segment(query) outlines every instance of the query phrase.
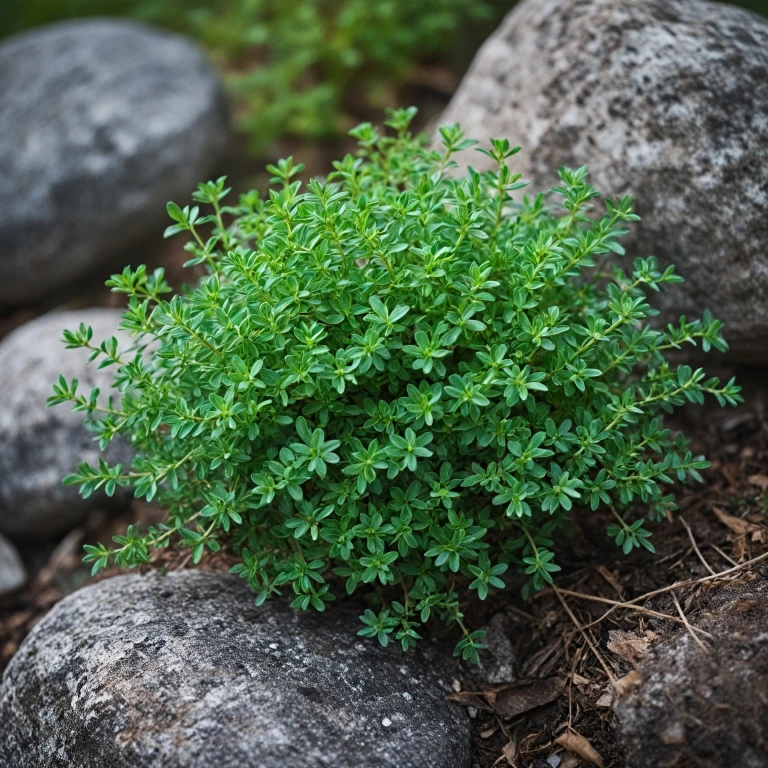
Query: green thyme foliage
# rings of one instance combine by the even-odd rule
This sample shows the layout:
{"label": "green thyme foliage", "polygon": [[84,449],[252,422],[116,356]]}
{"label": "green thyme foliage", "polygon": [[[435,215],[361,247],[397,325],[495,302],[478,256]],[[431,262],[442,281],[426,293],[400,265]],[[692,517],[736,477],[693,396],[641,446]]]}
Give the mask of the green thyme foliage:
{"label": "green thyme foliage", "polygon": [[167,524],[141,533],[135,525],[111,547],[89,547],[87,557],[96,570],[111,561],[130,566],[148,562],[152,550],[173,540],[190,549],[193,562],[226,544],[243,558],[233,570],[251,583],[259,603],[272,594],[289,593],[295,607],[323,609],[337,594],[363,592],[370,600],[361,634],[411,647],[432,615],[461,628],[457,654],[476,661],[482,635],[464,625],[461,604],[473,591],[481,599],[503,586],[510,570],[529,575],[527,590],[545,587],[558,570],[553,534],[574,516],[605,510],[613,521],[606,531],[626,553],[639,546],[652,551],[649,526],[675,509],[670,486],[698,476],[707,463],[664,426],[663,415],[686,401],[700,403],[710,394],[722,405],[739,402],[739,387],[665,361],[664,354],[689,343],[725,350],[720,323],[708,316],[657,331],[649,327],[645,293],[681,279],[649,257],[626,265],[619,239],[634,216],[630,198],[605,202],[606,215],[589,218],[595,193],[584,170],[562,169],[553,209],[543,195],[518,198],[524,184],[507,164],[519,149],[500,139],[481,151],[493,159],[497,170],[456,176],[453,155],[474,145],[456,126],[444,127],[442,148],[430,151],[407,131],[414,109],[389,112],[388,136],[365,124],[354,130],[360,153],[337,162],[327,181],[313,180],[304,188],[294,178],[301,168],[289,158],[270,168],[275,186],[266,200],[251,192],[230,205],[224,179],[199,185],[192,207],[169,204],[169,236],[187,235],[190,264],[205,264],[210,272],[197,289],[166,301],[164,276],[128,268],[108,284],[129,297],[122,327],[136,336],[136,350],[121,353],[114,339],[97,344],[86,326],[66,334],[67,345],[91,349],[93,358],[115,368],[119,394],[100,406],[97,393],[78,395],[76,382],[60,381],[50,403],[73,402],[105,446],[118,433],[131,441],[137,453],[132,468],[84,465],[64,482],[80,486],[84,494],[130,485],[138,497],[157,498],[168,512]]}

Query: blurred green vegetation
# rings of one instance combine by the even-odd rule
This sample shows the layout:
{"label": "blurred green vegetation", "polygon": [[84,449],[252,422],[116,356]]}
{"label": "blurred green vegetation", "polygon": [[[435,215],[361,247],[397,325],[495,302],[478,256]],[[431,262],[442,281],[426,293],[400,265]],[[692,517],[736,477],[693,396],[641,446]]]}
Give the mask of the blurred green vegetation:
{"label": "blurred green vegetation", "polygon": [[378,110],[391,104],[392,94],[420,61],[450,64],[460,43],[466,39],[466,24],[487,21],[488,30],[516,0],[6,0],[0,19],[0,37],[53,21],[88,16],[125,16],[187,34],[201,41],[224,72],[235,99],[238,125],[250,135],[253,150],[264,150],[276,137],[297,136],[313,139],[334,136],[348,129],[343,117],[347,108]]}
{"label": "blurred green vegetation", "polygon": [[737,0],[731,4],[740,6],[765,16],[768,16],[768,0]]}
{"label": "blurred green vegetation", "polygon": [[[476,48],[517,0],[3,0],[0,16],[0,38],[53,21],[90,16],[124,16],[181,32],[200,41],[223,71],[234,98],[237,123],[249,136],[252,149],[260,153],[279,137],[298,137],[314,140],[337,136],[369,113],[376,114],[385,106],[393,106],[396,91],[421,63],[438,64],[459,75]],[[768,16],[768,0],[742,0],[736,3]]]}

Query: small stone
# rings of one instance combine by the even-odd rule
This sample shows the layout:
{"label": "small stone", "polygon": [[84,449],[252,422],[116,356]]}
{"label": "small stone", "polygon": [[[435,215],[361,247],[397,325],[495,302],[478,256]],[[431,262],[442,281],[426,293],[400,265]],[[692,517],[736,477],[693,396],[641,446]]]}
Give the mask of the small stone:
{"label": "small stone", "polygon": [[482,676],[488,683],[495,684],[510,682],[516,680],[516,662],[514,649],[509,638],[513,631],[509,616],[501,612],[494,615],[487,626],[484,641],[488,648],[482,659]]}
{"label": "small stone", "polygon": [[[487,142],[490,137],[507,138],[523,150],[510,161],[511,169],[533,183],[521,194],[543,192],[556,183],[559,166],[588,166],[591,184],[610,198],[632,193],[641,219],[621,241],[629,255],[620,261],[631,271],[632,256],[656,255],[663,265],[673,264],[686,281],[654,296],[668,321],[676,322],[683,313],[691,321],[707,309],[724,322],[732,359],[755,365],[768,363],[768,229],[768,24],[762,16],[725,4],[695,0],[523,0],[480,50],[440,123],[460,122],[467,136]],[[463,152],[458,159],[484,171],[490,161],[476,152]]]}
{"label": "small stone", "polygon": [[76,329],[81,322],[92,327],[97,342],[116,334],[122,347],[129,342],[127,334],[117,332],[120,312],[110,309],[90,309],[74,312],[50,313],[19,327],[0,342],[0,471],[0,531],[14,536],[44,538],[59,535],[84,522],[93,508],[110,500],[100,492],[85,501],[74,487],[64,487],[62,479],[76,470],[78,463],[85,461],[95,465],[101,455],[110,463],[130,464],[131,453],[127,445],[119,440],[113,441],[106,452],[101,452],[92,432],[85,430],[82,413],[72,413],[68,404],[47,408],[45,403],[60,375],[79,380],[78,392],[89,395],[93,386],[99,386],[103,403],[114,391],[111,386],[115,373],[114,366],[99,370],[96,364],[87,364],[89,351],[66,349],[61,339],[63,329]]}
{"label": "small stone", "polygon": [[[230,575],[184,571],[114,577],[89,586],[64,599],[33,629],[9,665],[0,688],[0,766],[36,768],[53,764],[81,768],[160,766],[171,768],[420,768],[466,768],[470,764],[468,720],[463,708],[446,700],[455,660],[430,646],[405,654],[395,645],[384,648],[374,641],[362,643],[356,635],[359,612],[338,604],[323,613],[292,611],[285,602],[269,601],[257,608],[248,585]],[[279,637],[279,651],[268,647]]]}
{"label": "small stone", "polygon": [[80,276],[96,272],[105,278],[128,257],[123,253],[149,237],[160,240],[166,222],[165,205],[170,199],[185,204],[197,183],[215,173],[228,140],[228,113],[223,87],[212,65],[195,45],[183,37],[128,20],[92,19],[53,24],[6,39],[0,46],[0,125],[0,308],[43,299],[76,281]]}
{"label": "small stone", "polygon": [[22,562],[14,546],[0,533],[0,596],[14,591],[23,586],[26,581],[26,573]]}

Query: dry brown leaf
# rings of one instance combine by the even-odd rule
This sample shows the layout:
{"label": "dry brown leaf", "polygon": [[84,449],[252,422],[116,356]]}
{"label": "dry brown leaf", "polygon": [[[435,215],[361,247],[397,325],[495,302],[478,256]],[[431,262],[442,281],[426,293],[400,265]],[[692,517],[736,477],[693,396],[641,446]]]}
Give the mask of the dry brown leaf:
{"label": "dry brown leaf", "polygon": [[548,678],[515,682],[505,684],[483,691],[464,691],[451,694],[447,697],[450,701],[484,710],[491,711],[503,718],[510,718],[555,700],[562,692],[562,682],[558,676]]}
{"label": "dry brown leaf", "polygon": [[569,730],[554,741],[566,749],[578,755],[584,760],[601,768],[605,768],[604,762],[600,754],[594,748],[588,740],[573,730]]}
{"label": "dry brown leaf", "polygon": [[643,681],[642,675],[636,670],[631,670],[628,674],[619,679],[614,683],[614,687],[619,697],[623,697],[634,687],[642,683]]}
{"label": "dry brown leaf", "polygon": [[610,708],[614,701],[615,696],[613,690],[608,690],[600,696],[600,697],[595,703],[596,707],[606,708]]}
{"label": "dry brown leaf", "polygon": [[649,646],[658,636],[655,632],[647,631],[644,636],[640,636],[634,633],[621,630],[613,630],[608,633],[610,639],[606,647],[621,658],[631,663],[635,663],[646,653]]}
{"label": "dry brown leaf", "polygon": [[717,506],[713,506],[713,510],[720,521],[724,524],[735,534],[739,536],[746,534],[754,525],[740,518],[731,515],[725,512]]}
{"label": "dry brown leaf", "polygon": [[768,491],[768,476],[761,474],[756,474],[748,477],[748,481],[753,485],[757,486],[763,491]]}
{"label": "dry brown leaf", "polygon": [[559,677],[554,676],[546,679],[523,681],[519,684],[510,684],[516,687],[506,688],[498,692],[496,696],[494,709],[497,714],[504,718],[511,718],[537,707],[542,706],[553,701],[561,695],[563,687]]}
{"label": "dry brown leaf", "polygon": [[513,741],[509,741],[502,749],[502,753],[504,757],[511,766],[516,766],[517,751],[517,747]]}
{"label": "dry brown leaf", "polygon": [[[713,506],[713,510],[720,521],[724,524],[738,537],[745,537],[751,533],[751,542],[757,542],[764,543],[768,542],[768,529],[762,526],[741,518],[733,516],[728,514],[718,507]],[[739,556],[747,550],[743,540],[738,548],[740,549]]]}
{"label": "dry brown leaf", "polygon": [[621,587],[615,574],[607,569],[604,565],[597,565],[595,567],[598,572],[615,590],[619,596],[623,599],[623,592]]}

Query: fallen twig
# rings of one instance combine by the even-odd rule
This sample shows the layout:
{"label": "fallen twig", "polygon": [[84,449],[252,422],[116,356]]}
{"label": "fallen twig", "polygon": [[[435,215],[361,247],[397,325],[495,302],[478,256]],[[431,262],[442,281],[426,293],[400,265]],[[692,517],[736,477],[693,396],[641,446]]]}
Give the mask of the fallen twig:
{"label": "fallen twig", "polygon": [[580,659],[584,647],[582,644],[578,649],[574,657],[574,659],[569,676],[568,699],[568,728],[570,729],[573,723],[572,712],[572,707],[573,695],[572,697],[573,680],[576,668]]}
{"label": "fallen twig", "polygon": [[[733,574],[768,558],[768,552],[727,570],[709,576],[687,580],[663,587],[627,601],[614,605],[598,619],[590,624],[594,625],[600,623],[618,608],[625,608],[632,607],[643,600],[681,588],[708,582]],[[597,596],[580,595],[585,598],[603,602],[613,603],[614,601]],[[569,592],[565,589],[564,593]]]}
{"label": "fallen twig", "polygon": [[606,673],[612,685],[616,688],[616,679],[603,658],[592,641],[579,622],[568,605],[560,591],[553,583],[552,588],[557,596],[563,607],[570,618],[581,634]]}
{"label": "fallen twig", "polygon": [[715,571],[710,566],[703,556],[696,542],[692,531],[686,520],[680,515],[680,520],[687,532],[694,550],[699,559],[705,567],[712,575],[716,575]]}
{"label": "fallen twig", "polygon": [[717,546],[709,542],[709,546],[713,549],[724,559],[732,565],[735,566],[740,565],[730,557]]}
{"label": "fallen twig", "polygon": [[710,648],[702,641],[697,636],[693,630],[694,629],[687,619],[677,597],[673,591],[672,598],[679,613],[689,633],[694,640],[706,653],[710,653]]}
{"label": "fallen twig", "polygon": [[[644,607],[599,596],[587,594],[561,588],[561,592],[566,595],[611,605],[615,608],[625,608],[668,621],[684,624],[682,620],[672,615],[652,610]],[[601,623],[603,619],[607,617],[610,611],[598,619],[583,626],[586,629]],[[703,633],[708,635],[710,634],[702,630],[695,628]]]}

